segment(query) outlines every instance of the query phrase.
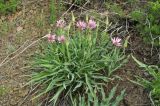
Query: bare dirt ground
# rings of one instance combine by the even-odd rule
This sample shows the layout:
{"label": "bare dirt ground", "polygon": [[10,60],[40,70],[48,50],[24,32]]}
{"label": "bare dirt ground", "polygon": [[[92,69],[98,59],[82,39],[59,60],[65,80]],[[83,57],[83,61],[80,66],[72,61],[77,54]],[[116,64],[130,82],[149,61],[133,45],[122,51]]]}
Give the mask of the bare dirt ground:
{"label": "bare dirt ground", "polygon": [[[48,24],[49,18],[49,5],[48,1],[42,0],[23,0],[22,2],[21,9],[15,13],[6,17],[2,16],[0,20],[1,20],[0,33],[0,62],[2,62],[5,58],[7,56],[12,53],[25,44],[20,50],[21,51],[22,50],[33,41],[45,35],[46,34],[48,29],[53,28]],[[24,86],[29,79],[29,77],[25,75],[29,75],[33,72],[30,69],[30,60],[34,53],[38,52],[38,46],[35,45],[28,49],[17,57],[1,67],[0,68],[0,87],[4,89],[4,93],[0,96],[0,106],[38,106],[37,101],[33,101],[31,100],[32,96],[32,92],[30,92],[34,89],[30,87],[24,87]],[[126,89],[126,95],[122,103],[121,102],[121,106],[151,106],[150,101],[148,97],[148,93],[141,87],[130,82],[128,79],[130,79],[134,80],[134,75],[139,75],[143,76],[142,72],[134,62],[130,59],[126,65],[118,72],[118,75],[122,77],[124,79],[121,81],[116,83],[119,83],[119,90]],[[140,48],[145,46],[140,46],[143,45],[141,41],[137,40],[139,37],[137,38],[132,38],[131,46],[129,51],[135,54],[140,57],[145,55],[145,57],[147,61],[151,59],[149,57],[148,59],[148,54],[144,54]],[[154,57],[150,56],[153,63],[158,62],[157,57]],[[10,58],[14,55],[19,53],[19,50],[18,52],[9,56]],[[4,25],[8,25],[7,28],[8,29],[4,28]],[[157,55],[157,51],[153,54]],[[142,61],[145,58],[141,58]]]}
{"label": "bare dirt ground", "polygon": [[[20,50],[9,56],[11,57],[15,56],[14,55],[19,53],[32,42],[47,33],[47,29],[50,27],[47,22],[48,22],[49,12],[49,5],[47,1],[42,0],[36,1],[38,0],[23,0],[22,3],[21,7],[22,9],[13,14],[6,17],[2,16],[1,19],[2,23],[1,24],[0,47],[0,61],[2,62],[5,58],[7,56],[15,51],[20,48]],[[29,60],[36,51],[36,46],[32,46],[32,47],[28,49],[23,53],[21,54],[16,58],[12,60],[8,63],[1,67],[0,68],[0,87],[4,89],[3,91],[4,91],[3,95],[0,95],[0,106],[32,106],[33,104],[31,100],[30,102],[28,95],[30,92],[32,88],[28,87],[23,87],[26,83],[29,77],[25,76],[31,74],[31,70],[28,69]],[[8,29],[4,28],[4,23],[7,23],[7,27],[9,27]]]}

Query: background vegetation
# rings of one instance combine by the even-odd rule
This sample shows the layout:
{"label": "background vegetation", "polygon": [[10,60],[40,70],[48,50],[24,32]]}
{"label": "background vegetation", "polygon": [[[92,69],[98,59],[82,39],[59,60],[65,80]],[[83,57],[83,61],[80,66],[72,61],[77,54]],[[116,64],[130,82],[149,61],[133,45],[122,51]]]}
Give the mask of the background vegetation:
{"label": "background vegetation", "polygon": [[0,14],[6,14],[11,12],[15,12],[17,7],[20,2],[20,0],[0,0]]}

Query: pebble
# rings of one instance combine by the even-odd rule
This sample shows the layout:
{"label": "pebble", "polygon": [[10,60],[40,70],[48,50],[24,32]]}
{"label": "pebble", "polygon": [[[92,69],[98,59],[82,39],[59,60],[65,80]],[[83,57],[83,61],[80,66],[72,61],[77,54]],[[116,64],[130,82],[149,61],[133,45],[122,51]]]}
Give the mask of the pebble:
{"label": "pebble", "polygon": [[13,88],[14,93],[16,91],[18,91],[18,89],[20,88],[17,87]]}
{"label": "pebble", "polygon": [[10,100],[10,105],[12,106],[16,106],[18,101],[16,101],[13,99]]}
{"label": "pebble", "polygon": [[27,96],[28,92],[29,94],[29,90],[27,88],[26,90],[20,91],[19,94],[20,97],[24,97]]}
{"label": "pebble", "polygon": [[1,16],[1,20],[3,21],[7,18],[5,16]]}
{"label": "pebble", "polygon": [[23,30],[23,27],[19,26],[17,28],[17,32],[21,32],[19,31]]}

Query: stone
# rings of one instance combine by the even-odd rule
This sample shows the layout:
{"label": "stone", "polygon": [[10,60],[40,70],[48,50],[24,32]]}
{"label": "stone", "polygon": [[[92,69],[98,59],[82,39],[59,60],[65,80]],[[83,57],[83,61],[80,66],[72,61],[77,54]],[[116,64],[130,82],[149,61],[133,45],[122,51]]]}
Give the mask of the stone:
{"label": "stone", "polygon": [[20,91],[19,94],[20,97],[24,97],[27,96],[28,92],[29,94],[29,90],[27,89]]}
{"label": "stone", "polygon": [[12,106],[16,106],[18,102],[19,101],[17,101],[13,99],[10,100],[10,105]]}

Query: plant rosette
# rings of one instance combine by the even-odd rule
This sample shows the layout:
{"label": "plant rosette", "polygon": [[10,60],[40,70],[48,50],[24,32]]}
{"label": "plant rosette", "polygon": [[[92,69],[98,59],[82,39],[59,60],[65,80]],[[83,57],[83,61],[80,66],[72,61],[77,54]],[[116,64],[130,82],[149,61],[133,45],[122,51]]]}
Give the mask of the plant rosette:
{"label": "plant rosette", "polygon": [[68,24],[63,20],[57,21],[57,28],[54,34],[47,34],[45,38],[48,38],[48,43],[42,47],[44,47],[44,53],[40,54],[35,58],[33,67],[40,70],[33,72],[32,78],[30,82],[34,85],[39,84],[43,87],[39,90],[38,94],[35,98],[39,97],[45,94],[50,92],[50,102],[54,102],[55,106],[57,102],[62,96],[77,99],[79,94],[86,95],[90,93],[93,98],[95,98],[97,94],[101,92],[100,88],[103,86],[113,78],[112,73],[122,66],[126,59],[120,48],[122,45],[121,39],[117,37],[109,39],[109,35],[105,32],[101,32],[99,28],[99,23],[92,19],[85,21],[80,20],[76,23],[72,21]]}

